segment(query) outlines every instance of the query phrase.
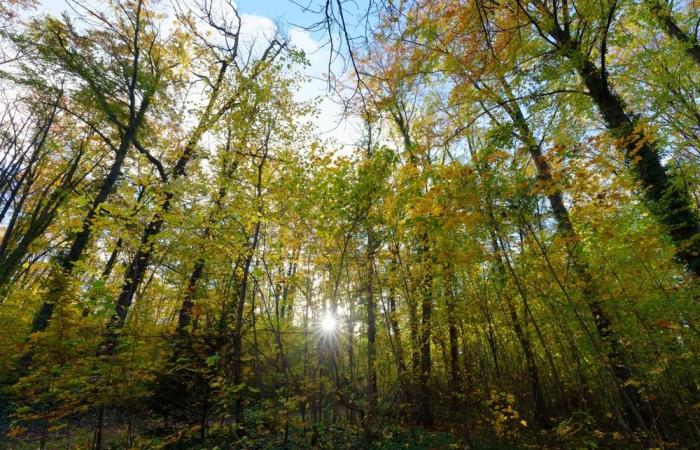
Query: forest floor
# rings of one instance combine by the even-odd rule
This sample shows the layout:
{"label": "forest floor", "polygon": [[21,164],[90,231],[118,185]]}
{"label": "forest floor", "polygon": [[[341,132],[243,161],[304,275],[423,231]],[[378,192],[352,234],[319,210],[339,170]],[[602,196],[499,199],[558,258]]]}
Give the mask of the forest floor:
{"label": "forest floor", "polygon": [[[158,431],[131,433],[127,427],[112,426],[104,428],[102,450],[219,450],[238,449],[255,450],[347,449],[430,450],[453,449],[488,450],[552,449],[606,448],[625,449],[647,448],[621,442],[613,446],[591,442],[587,444],[577,440],[561,441],[532,436],[505,436],[500,439],[465,436],[461,433],[442,431],[429,431],[419,427],[387,427],[378,432],[369,444],[360,427],[342,426],[290,428],[286,431],[272,432],[260,426],[257,430],[249,430],[248,434],[236,433],[227,428],[212,428],[203,441],[196,427],[170,434],[166,437],[158,436]],[[8,440],[0,443],[0,450],[73,449],[93,449],[94,427],[85,426],[74,426],[48,432],[45,444],[41,445],[41,430],[26,432],[21,438]]]}
{"label": "forest floor", "polygon": [[[102,449],[109,450],[135,449],[144,450],[168,449],[172,450],[279,449],[390,449],[429,450],[437,449],[512,450],[531,448],[547,448],[543,446],[517,442],[487,441],[469,439],[458,434],[441,431],[428,431],[419,427],[410,428],[388,427],[377,433],[370,444],[360,428],[343,426],[292,428],[275,433],[261,427],[245,435],[222,429],[212,429],[203,441],[196,428],[187,430],[164,437],[157,436],[157,432],[149,433],[132,433],[125,427],[105,427]],[[0,450],[71,449],[92,449],[95,427],[85,426],[72,426],[57,430],[49,430],[43,447],[41,441],[42,430],[28,431],[19,438],[8,438],[0,444]]]}

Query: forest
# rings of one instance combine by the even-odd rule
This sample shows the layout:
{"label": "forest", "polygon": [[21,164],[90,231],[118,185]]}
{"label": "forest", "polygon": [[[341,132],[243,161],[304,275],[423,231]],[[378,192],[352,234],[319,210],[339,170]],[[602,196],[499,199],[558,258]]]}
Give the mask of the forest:
{"label": "forest", "polygon": [[[251,29],[248,0],[0,0],[0,449],[654,449],[700,449],[700,135],[700,3],[691,0],[259,0],[273,9],[294,10],[303,23],[280,20],[264,34]],[[350,142],[341,142],[320,125],[330,120],[347,129]],[[319,42],[318,55],[298,45],[300,34]],[[316,96],[299,96],[313,82],[324,85]],[[307,72],[313,61],[322,66],[316,80]]]}

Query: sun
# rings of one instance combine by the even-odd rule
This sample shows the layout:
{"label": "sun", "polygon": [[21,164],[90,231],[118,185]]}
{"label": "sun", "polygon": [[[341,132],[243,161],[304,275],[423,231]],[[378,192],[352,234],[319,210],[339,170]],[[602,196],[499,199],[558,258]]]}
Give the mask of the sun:
{"label": "sun", "polygon": [[336,332],[337,328],[337,321],[335,317],[331,313],[327,313],[321,320],[320,325],[322,332],[326,334],[331,334]]}

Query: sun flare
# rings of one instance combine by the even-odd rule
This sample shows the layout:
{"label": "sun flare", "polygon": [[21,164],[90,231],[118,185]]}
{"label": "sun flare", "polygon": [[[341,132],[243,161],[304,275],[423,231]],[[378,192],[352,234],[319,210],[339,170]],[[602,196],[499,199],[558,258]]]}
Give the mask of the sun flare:
{"label": "sun flare", "polygon": [[328,313],[321,319],[320,326],[322,331],[327,334],[330,334],[335,332],[337,328],[337,322],[335,317],[332,314]]}

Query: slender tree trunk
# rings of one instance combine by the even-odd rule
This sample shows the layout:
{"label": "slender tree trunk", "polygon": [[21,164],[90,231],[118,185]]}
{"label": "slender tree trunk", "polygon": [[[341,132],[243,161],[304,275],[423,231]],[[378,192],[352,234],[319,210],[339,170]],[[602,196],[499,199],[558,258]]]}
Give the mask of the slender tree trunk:
{"label": "slender tree trunk", "polygon": [[[428,232],[424,230],[421,236],[420,248],[417,252],[421,267],[420,285],[419,290],[421,294],[421,321],[419,327],[417,318],[416,305],[411,303],[411,331],[413,350],[413,366],[414,376],[417,371],[418,389],[418,422],[424,426],[429,427],[433,425],[434,419],[430,395],[430,388],[429,384],[432,365],[431,358],[431,331],[433,292],[433,262],[430,256],[430,248]],[[417,167],[419,162],[410,133],[410,128],[407,117],[399,103],[391,113],[403,139],[404,150],[409,156],[410,164]]]}
{"label": "slender tree trunk", "polygon": [[[398,315],[396,303],[396,290],[394,280],[389,280],[388,305],[389,303],[389,320],[393,337],[395,350],[395,354],[397,361],[399,381],[402,383],[405,397],[404,400],[410,399],[410,393],[407,384],[408,368],[405,361],[403,350],[403,346],[401,338],[401,331],[398,319]],[[397,276],[397,257],[392,255],[390,266],[390,274]]]}
{"label": "slender tree trunk", "polygon": [[[242,332],[245,301],[247,294],[248,281],[251,264],[258,241],[261,223],[257,221],[253,235],[253,239],[250,245],[249,252],[244,263],[240,289],[236,306],[236,311],[233,334],[233,362],[234,366],[233,375],[233,381],[235,385],[239,385],[243,382],[242,373]],[[241,404],[240,397],[237,397],[235,410],[237,423],[241,423]]]}
{"label": "slender tree trunk", "polygon": [[100,405],[98,409],[98,413],[97,424],[94,433],[92,447],[91,445],[92,450],[102,450],[102,440],[104,419],[105,407],[104,405]]}
{"label": "slender tree trunk", "polygon": [[[510,296],[507,293],[501,297],[504,297],[516,336],[522,348],[526,363],[527,370],[531,385],[535,409],[535,419],[538,424],[545,427],[549,425],[549,421],[548,410],[539,371],[537,366],[534,352],[532,344],[523,327],[515,306]],[[492,229],[492,245],[494,253],[496,256],[496,269],[497,285],[501,287],[505,280],[506,263],[504,263],[504,250],[499,243],[500,240],[496,231]],[[491,221],[496,220],[492,216]],[[498,292],[497,295],[501,296]]]}
{"label": "slender tree trunk", "polygon": [[[184,336],[186,328],[192,323],[192,312],[194,305],[198,284],[204,272],[206,262],[204,254],[197,258],[188,281],[183,301],[181,305],[178,317],[177,333]],[[215,220],[215,215],[220,212],[224,200],[228,191],[226,184],[220,186],[213,201],[213,207],[208,216],[204,231],[202,233],[204,240],[208,239],[211,235],[211,226]],[[238,166],[237,163],[224,163],[222,172],[226,175],[224,183],[230,179]],[[231,136],[229,132],[225,150],[227,154],[230,153],[231,141]]]}
{"label": "slender tree trunk", "polygon": [[[172,189],[166,188],[160,207],[142,233],[140,245],[135,255],[128,265],[116,303],[115,311],[108,323],[103,344],[99,352],[105,354],[112,354],[115,350],[118,331],[123,328],[127,314],[137,289],[142,281],[151,260],[155,247],[155,241],[163,226],[165,217],[171,208],[174,197]],[[214,108],[220,92],[229,63],[225,61],[221,64],[204,112],[193,132],[189,137],[182,153],[173,166],[170,182],[173,182],[185,176],[187,167],[202,136],[213,124]],[[169,180],[163,180],[166,184]]]}
{"label": "slender tree trunk", "polygon": [[367,242],[366,259],[367,269],[366,273],[367,329],[367,348],[368,362],[367,393],[368,399],[365,420],[365,435],[368,441],[371,440],[374,430],[374,422],[377,409],[377,394],[376,349],[376,311],[374,295],[374,262],[377,243],[371,225],[368,225],[367,234]]}
{"label": "slender tree trunk", "polygon": [[[496,298],[505,300],[507,310],[511,320],[516,337],[523,351],[534,404],[535,421],[540,425],[546,427],[549,423],[548,409],[539,371],[537,365],[532,344],[522,325],[516,308],[510,295],[502,292],[505,282],[506,267],[504,250],[499,244],[498,224],[493,209],[492,199],[486,197],[485,208],[490,227],[489,231],[491,242],[492,251],[495,258],[494,269],[495,278],[494,282]],[[483,177],[482,171],[477,164],[477,173]],[[472,151],[472,158],[476,157]]]}
{"label": "slender tree trunk", "polygon": [[501,372],[498,359],[498,350],[494,328],[492,315],[487,302],[487,297],[484,298],[485,302],[483,303],[481,308],[488,325],[487,334],[487,339],[492,356],[493,359],[495,376],[499,380],[501,376]]}
{"label": "slender tree trunk", "polygon": [[598,335],[607,347],[607,354],[613,376],[616,378],[626,409],[631,417],[643,428],[650,429],[654,423],[647,413],[648,408],[636,386],[630,383],[632,376],[625,354],[612,328],[612,322],[607,312],[603,307],[589,268],[582,254],[582,244],[579,237],[575,231],[563,199],[562,193],[555,185],[549,165],[532,133],[506,80],[501,78],[501,84],[511,102],[507,110],[536,166],[538,180],[546,192],[550,206],[558,226],[558,231],[565,242],[574,272],[583,283],[583,296],[591,312]]}
{"label": "slender tree trunk", "polygon": [[[28,227],[22,231],[18,243],[8,252],[10,242],[13,238],[13,229],[16,222],[23,213],[21,203],[13,212],[12,217],[5,232],[1,246],[3,254],[0,258],[0,292],[9,289],[10,283],[27,254],[31,244],[44,233],[55,217],[59,208],[68,197],[69,193],[75,188],[73,179],[83,155],[81,151],[74,159],[71,165],[62,177],[61,185],[46,199],[40,199],[29,214]],[[27,191],[20,202],[23,203],[25,195],[27,196],[31,193]]]}
{"label": "slender tree trunk", "polygon": [[[449,266],[447,272],[448,279],[446,284],[447,296],[447,314],[449,341],[449,349],[450,357],[449,361],[450,367],[450,386],[453,393],[459,393],[461,390],[461,377],[459,359],[459,338],[457,325],[456,304],[456,298],[454,290],[454,284],[455,276],[453,267]],[[454,399],[458,398],[455,395]]]}
{"label": "slender tree trunk", "polygon": [[97,195],[93,200],[91,206],[83,220],[81,229],[75,236],[68,251],[57,258],[56,265],[48,277],[48,290],[42,305],[32,324],[31,333],[44,331],[47,327],[56,303],[61,299],[65,291],[66,283],[72,274],[73,268],[82,255],[90,239],[94,220],[101,210],[101,205],[106,201],[113,190],[120,176],[123,165],[130,147],[142,122],[149,105],[150,97],[145,97],[138,112],[133,116],[128,128],[121,137],[120,144],[115,153],[115,158],[108,174],[102,182]]}
{"label": "slender tree trunk", "polygon": [[432,366],[431,357],[431,340],[432,318],[433,296],[433,275],[432,258],[429,257],[430,248],[429,247],[427,233],[422,236],[422,246],[421,250],[422,258],[421,270],[422,270],[420,291],[421,289],[421,317],[419,341],[420,345],[419,400],[419,411],[418,413],[419,421],[423,426],[430,427],[434,424],[434,418],[429,384]]}
{"label": "slender tree trunk", "polygon": [[[44,123],[40,124],[29,146],[34,148],[21,175],[17,176],[22,161],[28,149],[24,151],[16,166],[12,167],[18,171],[12,174],[16,178],[15,185],[7,194],[0,192],[0,200],[5,202],[0,213],[0,224],[4,221],[5,215],[14,203],[12,216],[4,230],[3,238],[0,244],[0,261],[2,261],[0,272],[0,287],[9,278],[14,270],[10,271],[8,269],[15,266],[10,266],[4,261],[11,236],[16,223],[23,210],[23,206],[35,181],[35,167],[42,159],[43,153],[50,129],[56,117],[58,105],[63,94],[61,92],[57,97],[52,109]],[[21,188],[22,193],[17,204],[14,200]],[[81,151],[74,164],[73,173],[80,158]],[[73,176],[66,177],[66,185]],[[3,159],[7,158],[6,154]]]}
{"label": "slender tree trunk", "polygon": [[[242,381],[242,339],[243,317],[245,302],[247,294],[248,280],[250,272],[250,266],[258,245],[261,227],[261,222],[259,219],[255,224],[251,242],[250,242],[246,259],[244,264],[240,290],[236,307],[236,313],[233,334],[233,359],[234,367],[233,380],[235,385],[240,385]],[[261,218],[263,213],[262,202],[262,183],[263,169],[267,152],[262,160],[258,165],[256,189],[256,199],[258,203],[257,213]],[[235,410],[237,423],[241,423],[241,404],[240,397],[237,397]]]}

